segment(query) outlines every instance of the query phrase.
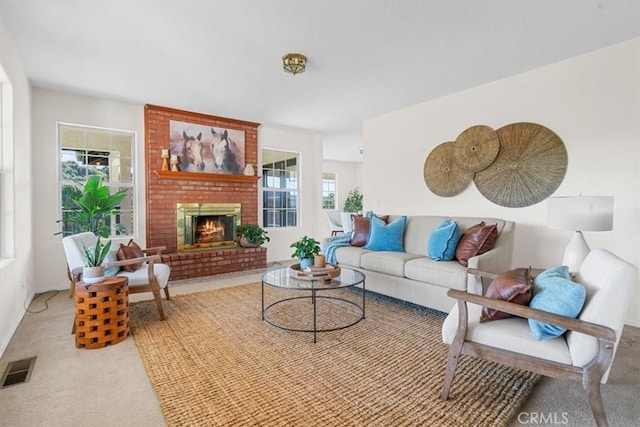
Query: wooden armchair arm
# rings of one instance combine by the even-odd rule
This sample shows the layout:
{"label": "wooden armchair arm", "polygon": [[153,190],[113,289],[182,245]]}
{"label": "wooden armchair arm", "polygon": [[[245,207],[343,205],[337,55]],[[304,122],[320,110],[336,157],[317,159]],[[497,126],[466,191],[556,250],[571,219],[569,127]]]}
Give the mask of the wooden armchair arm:
{"label": "wooden armchair arm", "polygon": [[162,253],[162,251],[166,250],[166,246],[156,246],[158,247],[154,247],[143,249],[142,248],[143,253],[147,254],[156,255],[161,255]]}
{"label": "wooden armchair arm", "polygon": [[601,339],[612,342],[616,342],[616,336],[614,331],[608,327],[543,311],[505,301],[495,299],[454,289],[450,289],[447,293],[452,298],[476,304],[528,319],[532,319],[551,324],[574,331],[586,334]]}
{"label": "wooden armchair arm", "polygon": [[160,255],[150,255],[152,256],[147,256],[112,262],[104,264],[105,268],[115,267],[118,266],[120,267],[128,265],[133,265],[147,262],[151,265],[156,262],[160,262],[161,260]]}

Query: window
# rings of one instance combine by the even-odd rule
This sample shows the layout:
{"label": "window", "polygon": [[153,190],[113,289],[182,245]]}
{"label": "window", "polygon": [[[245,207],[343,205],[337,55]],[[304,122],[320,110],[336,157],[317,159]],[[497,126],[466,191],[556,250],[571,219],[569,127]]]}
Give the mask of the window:
{"label": "window", "polygon": [[136,231],[134,227],[135,221],[135,199],[134,172],[135,132],[67,124],[58,124],[58,135],[60,158],[60,176],[59,180],[61,221],[61,234],[67,235],[79,232],[75,225],[65,220],[77,209],[70,196],[75,193],[80,193],[84,184],[89,176],[96,175],[100,177],[104,185],[110,188],[110,192],[126,191],[128,194],[117,208],[120,213],[111,216],[109,225],[112,237],[120,235],[134,235]]}
{"label": "window", "polygon": [[[0,261],[9,260],[14,254],[15,230],[14,220],[15,216],[14,183],[14,124],[13,111],[14,113],[13,86],[8,77],[0,66]],[[1,267],[4,262],[0,262]]]}
{"label": "window", "polygon": [[323,173],[322,186],[322,203],[323,209],[329,209],[331,210],[336,209],[337,204],[336,195],[336,173]]}
{"label": "window", "polygon": [[262,153],[263,187],[263,227],[296,227],[298,223],[299,179],[299,155],[296,153],[264,149]]}

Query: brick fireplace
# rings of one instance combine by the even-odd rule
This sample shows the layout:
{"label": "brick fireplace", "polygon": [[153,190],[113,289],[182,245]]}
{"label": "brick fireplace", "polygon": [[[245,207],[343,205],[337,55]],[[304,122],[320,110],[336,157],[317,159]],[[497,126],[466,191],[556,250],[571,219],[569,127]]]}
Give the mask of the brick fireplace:
{"label": "brick fireplace", "polygon": [[178,248],[178,205],[194,206],[215,204],[240,206],[239,224],[258,224],[258,177],[254,176],[180,171],[176,172],[162,171],[162,149],[170,149],[170,120],[205,126],[243,131],[245,138],[245,163],[257,169],[258,152],[257,129],[260,124],[219,117],[145,104],[145,145],[147,232],[147,247],[166,246],[162,261],[171,266],[171,281],[266,267],[266,248],[242,248],[232,243],[215,247],[193,247],[186,251]]}

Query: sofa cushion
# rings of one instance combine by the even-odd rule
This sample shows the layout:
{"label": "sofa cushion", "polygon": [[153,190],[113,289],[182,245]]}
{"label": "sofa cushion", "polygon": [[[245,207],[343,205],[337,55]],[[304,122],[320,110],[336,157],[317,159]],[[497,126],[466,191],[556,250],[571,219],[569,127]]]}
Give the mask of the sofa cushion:
{"label": "sofa cushion", "polygon": [[450,261],[454,259],[457,246],[462,234],[458,225],[456,222],[449,218],[448,218],[439,225],[430,235],[428,244],[427,255],[432,259],[438,261]]}
{"label": "sofa cushion", "polygon": [[[511,302],[517,304],[524,305],[528,305],[530,301],[532,292],[532,282],[530,274],[530,268],[517,268],[499,274],[491,283],[487,289],[486,294],[487,297]],[[480,321],[504,319],[512,315],[493,309],[483,307]]]}
{"label": "sofa cushion", "polygon": [[343,265],[357,267],[361,267],[361,255],[370,252],[360,247],[347,246],[343,247],[337,247],[334,253],[338,264]]}
{"label": "sofa cushion", "polygon": [[405,263],[408,261],[419,257],[419,255],[404,253],[406,252],[378,251],[368,251],[360,256],[360,266],[364,269],[395,276],[404,277]]}
{"label": "sofa cushion", "polygon": [[[369,212],[364,216],[358,216],[352,215],[353,231],[350,243],[352,246],[361,247],[365,246],[369,240],[371,216],[375,214]],[[390,215],[378,216],[378,218],[382,219],[387,224]]]}
{"label": "sofa cushion", "polygon": [[497,240],[498,235],[497,224],[490,225],[486,226],[484,221],[471,227],[464,232],[456,249],[455,258],[464,266],[468,266],[468,259],[487,252],[493,248]]}
{"label": "sofa cushion", "polygon": [[407,261],[405,265],[405,276],[410,279],[430,284],[452,289],[467,290],[467,273],[466,268],[462,266],[456,261],[436,261],[424,256]]}
{"label": "sofa cushion", "polygon": [[404,252],[404,232],[407,216],[402,216],[387,224],[381,219],[374,215],[371,218],[371,224],[369,241],[367,243],[364,247],[365,249],[377,251],[387,251]]}
{"label": "sofa cushion", "polygon": [[[571,281],[568,266],[560,266],[548,269],[538,275],[533,282],[533,295],[529,305],[532,308],[572,318],[576,318],[582,309],[586,296],[586,291],[583,285]],[[565,333],[567,329],[558,326],[531,319],[528,320],[533,335],[540,341],[546,340],[557,337]]]}
{"label": "sofa cushion", "polygon": [[[131,239],[127,245],[120,244],[117,254],[117,258],[121,261],[135,258],[144,257],[144,253],[138,244]],[[132,272],[138,269],[143,263],[138,263],[136,264],[122,266],[122,270],[129,272]]]}

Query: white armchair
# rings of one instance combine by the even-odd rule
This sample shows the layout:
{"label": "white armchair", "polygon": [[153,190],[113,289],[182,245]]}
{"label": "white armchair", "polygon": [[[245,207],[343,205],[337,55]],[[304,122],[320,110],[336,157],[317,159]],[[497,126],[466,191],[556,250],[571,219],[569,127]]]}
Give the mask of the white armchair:
{"label": "white armchair", "polygon": [[[449,290],[448,295],[459,300],[444,322],[442,332],[443,340],[450,348],[442,396],[443,400],[447,400],[459,357],[463,354],[488,360],[552,377],[581,383],[586,392],[589,403],[598,426],[608,426],[600,391],[600,383],[606,383],[621,335],[628,308],[638,281],[638,271],[636,267],[604,249],[594,249],[588,255],[580,268],[575,280],[586,287],[586,301],[577,319],[557,315],[525,306],[456,290]],[[569,330],[564,335],[544,341],[537,341],[530,332],[528,319],[533,319]],[[482,306],[519,316],[505,319],[479,322]],[[476,275],[477,281],[482,276],[493,278],[498,275],[470,269],[468,273]]]}
{"label": "white armchair", "polygon": [[335,210],[326,210],[326,213],[332,237],[338,234],[343,232],[343,225],[342,225],[339,212]]}
{"label": "white armchair", "polygon": [[[128,278],[129,293],[152,292],[161,320],[165,319],[160,290],[164,289],[166,300],[170,299],[169,291],[167,286],[170,274],[170,267],[160,262],[160,256],[165,247],[142,249],[146,256],[104,264],[106,268],[117,267],[142,263],[139,268],[132,272],[128,272],[121,269],[116,275]],[[83,253],[83,244],[88,248],[95,246],[98,238],[91,232],[84,232],[63,238],[63,245],[73,287],[77,282],[82,280],[82,269],[85,264]],[[118,250],[117,246],[111,250]]]}

